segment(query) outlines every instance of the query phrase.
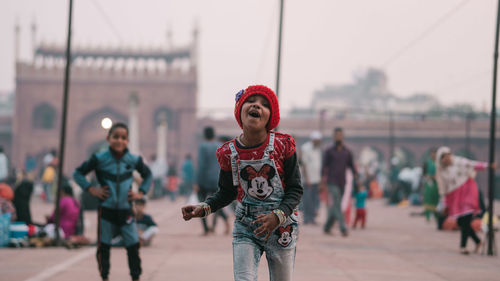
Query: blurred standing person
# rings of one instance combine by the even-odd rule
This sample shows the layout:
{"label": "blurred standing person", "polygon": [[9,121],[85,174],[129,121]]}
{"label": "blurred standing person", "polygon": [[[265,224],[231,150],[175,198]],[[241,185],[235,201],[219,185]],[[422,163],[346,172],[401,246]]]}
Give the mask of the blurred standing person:
{"label": "blurred standing person", "polygon": [[178,192],[179,180],[176,167],[178,165],[174,162],[171,162],[168,168],[167,176],[168,180],[167,188],[167,192],[171,200],[171,201],[175,201]]}
{"label": "blurred standing person", "polygon": [[475,253],[479,251],[483,242],[478,238],[475,232],[471,227],[471,222],[474,214],[481,212],[479,204],[479,193],[477,185],[474,179],[476,170],[484,170],[488,168],[496,169],[496,163],[491,163],[474,161],[458,156],[452,154],[450,148],[446,147],[440,147],[437,152],[436,165],[436,179],[441,197],[441,204],[444,208],[449,216],[456,219],[461,230],[460,253],[466,255],[470,254],[466,248],[467,241],[469,236],[476,242]]}
{"label": "blurred standing person", "polygon": [[366,220],[366,198],[368,197],[368,193],[365,186],[363,185],[359,185],[357,189],[358,190],[355,195],[356,201],[356,213],[354,222],[352,226],[354,230],[357,226],[358,220],[361,224],[361,228],[363,229],[365,228]]}
{"label": "blurred standing person", "polygon": [[43,157],[43,164],[44,166],[48,166],[49,164],[53,163],[53,161],[56,156],[56,150],[53,149]]}
{"label": "blurred standing person", "polygon": [[33,182],[24,171],[18,175],[18,182],[15,189],[14,194],[14,198],[13,202],[16,209],[17,217],[17,221],[25,222],[27,224],[32,224],[32,220],[30,208],[30,202],[34,187]]}
{"label": "blurred standing person", "polygon": [[321,143],[322,135],[318,130],[311,133],[309,141],[302,145],[301,150],[301,154],[305,183],[303,200],[304,208],[304,224],[316,224],[315,220],[320,203],[319,196],[319,185],[321,182],[321,166],[322,156]]}
{"label": "blurred standing person", "polygon": [[[200,144],[198,152],[197,183],[195,189],[198,193],[199,202],[204,202],[208,197],[212,195],[217,191],[218,187],[219,173],[220,169],[216,154],[217,150],[220,145],[215,139],[215,130],[211,127],[204,127],[204,141]],[[227,216],[222,209],[219,209],[213,219],[213,223],[212,228],[209,229],[206,218],[202,218],[202,223],[205,236],[206,235],[213,232],[216,224],[217,216],[221,216],[225,222],[226,229],[224,233],[229,234],[230,228]]]}
{"label": "blurred standing person", "polygon": [[8,163],[8,159],[4,152],[4,150],[2,146],[0,146],[0,182],[5,182],[7,179],[9,174]]}
{"label": "blurred standing person", "polygon": [[341,210],[341,202],[346,182],[346,170],[351,169],[356,180],[357,176],[357,172],[354,166],[352,153],[344,144],[343,128],[338,127],[334,129],[334,144],[323,153],[322,176],[321,189],[328,189],[329,195],[333,204],[329,207],[327,220],[324,229],[325,234],[331,234],[331,229],[337,219],[343,236],[347,236],[348,232],[344,217]]}
{"label": "blurred standing person", "polygon": [[45,168],[42,175],[42,186],[44,191],[45,197],[45,201],[49,203],[53,201],[53,192],[52,187],[56,178],[56,171],[55,167],[52,163],[45,167]]}
{"label": "blurred standing person", "polygon": [[437,184],[435,176],[436,174],[436,163],[435,165],[436,157],[436,149],[432,149],[430,155],[426,160],[424,164],[423,174],[424,184],[424,213],[427,221],[429,222],[431,215],[435,216],[437,222],[437,215],[436,208],[439,202],[439,193]]}
{"label": "blurred standing person", "polygon": [[25,171],[28,173],[30,173],[35,170],[37,165],[36,160],[36,159],[33,155],[29,154],[26,156],[25,163]]}
{"label": "blurred standing person", "polygon": [[153,192],[152,197],[155,198],[159,198],[163,196],[164,194],[164,180],[167,175],[167,171],[168,169],[166,161],[157,157],[156,155],[152,155],[151,158],[152,164],[151,162],[150,168],[152,173],[153,181]]}
{"label": "blurred standing person", "polygon": [[184,162],[182,166],[182,183],[180,189],[180,195],[185,196],[189,196],[191,193],[193,188],[195,172],[194,167],[191,156],[190,154],[187,154],[185,158]]}

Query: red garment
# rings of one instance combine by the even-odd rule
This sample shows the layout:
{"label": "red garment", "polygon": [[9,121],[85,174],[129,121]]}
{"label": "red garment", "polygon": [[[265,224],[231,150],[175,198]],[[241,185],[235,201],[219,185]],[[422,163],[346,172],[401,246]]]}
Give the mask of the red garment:
{"label": "red garment", "polygon": [[477,184],[473,178],[469,178],[465,183],[446,195],[445,199],[445,203],[447,207],[449,217],[456,218],[468,214],[475,214],[480,212],[479,203],[479,194]]}
{"label": "red garment", "polygon": [[8,185],[4,183],[0,183],[0,196],[8,201],[12,201],[14,198],[14,193],[11,187]]}
{"label": "red garment", "polygon": [[361,227],[363,228],[365,227],[366,219],[366,209],[358,209],[360,208],[356,209],[356,216],[353,224],[353,228],[357,228],[356,227],[359,220],[361,223]]}
{"label": "red garment", "polygon": [[[237,146],[234,139],[224,144],[219,148],[217,150],[217,159],[222,170],[227,171],[231,171],[231,151],[229,146],[229,142],[233,142],[241,160],[253,160],[262,159],[265,149],[269,142],[270,133],[269,132],[265,142],[256,148],[243,149]],[[276,168],[282,182],[283,188],[287,189],[284,180],[284,162],[295,153],[296,146],[295,141],[290,135],[278,132],[274,132],[275,136],[274,149],[270,156],[275,162]],[[239,186],[237,200],[241,202],[245,194],[241,186]]]}
{"label": "red garment", "polygon": [[343,212],[346,225],[350,225],[351,211],[352,204],[352,200],[350,199],[349,199],[348,204],[344,212]]}

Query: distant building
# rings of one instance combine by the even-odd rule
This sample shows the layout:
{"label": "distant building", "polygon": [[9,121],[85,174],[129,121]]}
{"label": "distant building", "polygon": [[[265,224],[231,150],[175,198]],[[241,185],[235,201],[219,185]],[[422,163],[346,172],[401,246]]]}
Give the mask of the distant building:
{"label": "distant building", "polygon": [[[196,110],[198,85],[196,52],[197,46],[197,32],[195,30],[192,43],[184,47],[155,49],[119,48],[83,48],[76,46],[72,49],[72,64],[66,138],[65,173],[69,175],[75,167],[93,153],[106,147],[106,129],[100,125],[106,125],[103,119],[108,118],[115,122],[127,122],[131,128],[130,145],[148,160],[157,150],[157,129],[160,122],[166,117],[168,125],[167,144],[167,152],[170,160],[179,160],[196,146]],[[28,155],[39,158],[52,149],[58,149],[62,111],[62,102],[65,59],[65,50],[63,46],[51,46],[43,44],[36,46],[34,60],[29,62],[16,61],[16,83],[15,106],[12,131],[13,137],[12,160],[15,166],[22,167]]]}
{"label": "distant building", "polygon": [[371,68],[361,74],[355,75],[353,83],[333,86],[327,86],[323,89],[315,92],[312,101],[310,108],[298,108],[291,111],[292,116],[312,117],[317,116],[320,112],[325,112],[340,119],[361,113],[375,117],[379,114],[384,114],[391,110],[400,113],[413,113],[426,112],[435,107],[439,106],[439,102],[435,98],[430,95],[421,93],[405,98],[395,96],[389,90],[387,84],[387,76],[383,71]]}

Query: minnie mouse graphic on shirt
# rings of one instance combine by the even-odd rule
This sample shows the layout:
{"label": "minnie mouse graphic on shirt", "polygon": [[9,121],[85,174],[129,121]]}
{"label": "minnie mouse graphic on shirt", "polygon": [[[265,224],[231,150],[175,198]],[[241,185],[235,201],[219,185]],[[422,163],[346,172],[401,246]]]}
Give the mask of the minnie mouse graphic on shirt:
{"label": "minnie mouse graphic on shirt", "polygon": [[247,193],[251,196],[260,200],[264,200],[270,196],[273,193],[274,189],[271,183],[271,179],[275,176],[276,172],[274,168],[265,163],[259,171],[256,171],[255,168],[249,165],[242,169],[240,174],[241,178],[247,181],[248,188]]}
{"label": "minnie mouse graphic on shirt", "polygon": [[277,231],[280,236],[280,237],[277,242],[281,245],[281,246],[286,247],[292,242],[293,238],[292,236],[293,228],[292,224],[289,225],[285,227],[279,227],[277,230]]}

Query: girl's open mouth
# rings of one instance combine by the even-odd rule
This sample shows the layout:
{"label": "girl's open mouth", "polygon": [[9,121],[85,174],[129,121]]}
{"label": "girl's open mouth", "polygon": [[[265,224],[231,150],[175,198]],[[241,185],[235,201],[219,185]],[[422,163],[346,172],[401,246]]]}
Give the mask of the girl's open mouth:
{"label": "girl's open mouth", "polygon": [[251,112],[250,110],[248,114],[252,117],[256,118],[260,118],[260,113],[258,111],[252,110]]}

